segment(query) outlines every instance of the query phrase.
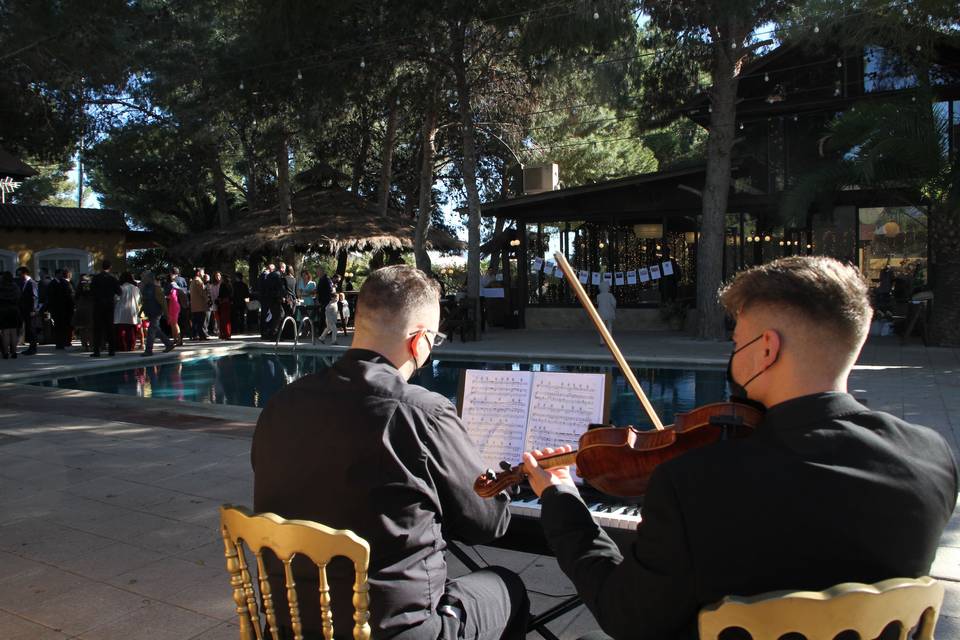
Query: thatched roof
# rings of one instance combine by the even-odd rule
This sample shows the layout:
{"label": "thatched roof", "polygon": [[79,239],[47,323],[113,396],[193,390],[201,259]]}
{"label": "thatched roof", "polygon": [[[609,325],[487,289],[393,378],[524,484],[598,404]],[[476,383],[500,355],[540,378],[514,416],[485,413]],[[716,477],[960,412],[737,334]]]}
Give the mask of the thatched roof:
{"label": "thatched roof", "polygon": [[[336,253],[342,250],[369,251],[389,248],[402,250],[413,248],[415,229],[413,221],[406,219],[397,211],[389,210],[387,216],[381,216],[373,203],[342,189],[309,187],[298,192],[292,198],[294,224],[290,225],[281,224],[280,204],[244,215],[227,229],[215,229],[188,236],[168,249],[172,253],[187,258],[196,258],[203,255],[242,256],[257,253],[280,255],[291,247],[300,250],[311,249]],[[427,237],[429,247],[442,250],[459,250],[464,244],[442,230],[431,229]]]}

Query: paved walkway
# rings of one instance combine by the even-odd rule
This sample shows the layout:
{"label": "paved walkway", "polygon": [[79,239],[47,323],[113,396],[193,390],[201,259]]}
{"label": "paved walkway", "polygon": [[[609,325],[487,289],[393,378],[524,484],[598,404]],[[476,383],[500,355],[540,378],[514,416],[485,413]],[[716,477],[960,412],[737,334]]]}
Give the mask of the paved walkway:
{"label": "paved walkway", "polygon": [[[119,638],[234,639],[238,636],[217,528],[217,508],[223,501],[250,505],[252,481],[248,446],[258,409],[138,399],[87,392],[26,386],[15,383],[60,374],[69,369],[132,366],[144,362],[137,354],[120,354],[110,361],[42,347],[40,356],[0,362],[0,637],[11,640],[45,638]],[[851,390],[869,405],[936,428],[957,449],[960,413],[960,352],[880,340],[869,343],[851,380]],[[437,357],[476,358],[509,357],[608,361],[609,357],[588,332],[504,332],[490,334],[481,342],[441,346]],[[729,343],[703,343],[674,334],[618,334],[617,338],[632,362],[680,361],[699,366],[725,366]],[[535,611],[545,608],[555,596],[573,592],[553,559],[480,547],[483,559],[518,570],[532,593]],[[936,636],[941,639],[960,637],[960,515],[955,515],[944,535],[932,573],[946,582],[947,596]],[[563,640],[571,640],[595,625],[589,613],[580,608],[550,625]],[[184,357],[244,346],[211,342],[167,357]]]}

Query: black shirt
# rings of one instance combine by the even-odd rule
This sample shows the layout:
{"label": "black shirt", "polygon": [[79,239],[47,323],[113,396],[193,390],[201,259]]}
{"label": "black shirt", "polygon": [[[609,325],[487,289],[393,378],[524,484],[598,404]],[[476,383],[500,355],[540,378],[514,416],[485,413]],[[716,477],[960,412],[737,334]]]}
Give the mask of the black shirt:
{"label": "black shirt", "polygon": [[697,638],[696,616],[700,608],[730,594],[745,596],[776,590],[822,590],[845,581],[872,583],[895,577],[916,577],[928,573],[942,532],[957,502],[958,472],[949,446],[937,433],[882,412],[871,411],[844,393],[821,393],[791,400],[771,408],[752,436],[696,449],[658,467],[651,478],[635,543],[622,554],[594,522],[576,494],[565,488],[547,488],[542,499],[542,525],[561,565],[606,633],[618,638]]}
{"label": "black shirt", "polygon": [[[487,542],[505,532],[510,518],[505,501],[480,499],[471,486],[482,470],[479,455],[447,398],[405,381],[394,366],[377,353],[352,348],[328,371],[299,379],[272,397],[260,416],[253,440],[254,508],[287,517],[313,520],[332,527],[352,530],[370,543],[371,626],[376,638],[435,639],[441,630],[436,608],[446,582],[445,537],[473,543]],[[336,570],[330,564],[335,629],[349,637],[352,626],[352,568],[345,563]],[[320,631],[316,570],[295,562],[304,630]],[[271,571],[282,619],[287,620],[280,567],[274,562]]]}
{"label": "black shirt", "polygon": [[95,305],[103,307],[113,307],[115,302],[114,296],[122,295],[121,286],[116,276],[109,272],[103,271],[93,276],[91,283],[91,288]]}

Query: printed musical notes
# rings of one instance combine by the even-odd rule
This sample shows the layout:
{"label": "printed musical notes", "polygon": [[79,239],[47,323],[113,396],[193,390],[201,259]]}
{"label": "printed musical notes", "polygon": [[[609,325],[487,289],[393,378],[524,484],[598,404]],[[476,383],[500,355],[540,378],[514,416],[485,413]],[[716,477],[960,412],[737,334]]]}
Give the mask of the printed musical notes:
{"label": "printed musical notes", "polygon": [[621,286],[625,285],[624,272],[616,272],[615,275],[615,282],[616,286]]}
{"label": "printed musical notes", "polygon": [[673,266],[671,261],[667,260],[662,263],[662,272],[664,276],[670,276],[674,274]]}
{"label": "printed musical notes", "polygon": [[637,274],[636,270],[631,270],[626,272],[627,284],[630,285],[637,285]]}
{"label": "printed musical notes", "polygon": [[650,276],[652,280],[660,280],[661,276],[660,266],[655,264],[650,267]]}
{"label": "printed musical notes", "polygon": [[576,448],[580,436],[585,432],[590,423],[600,423],[603,418],[603,406],[605,378],[603,374],[588,374],[539,372],[534,374],[524,448],[528,450],[562,446],[567,443]]}
{"label": "printed musical notes", "polygon": [[490,469],[499,469],[499,461],[505,460],[515,464],[520,462],[522,451],[568,444],[576,446],[580,436],[590,423],[603,422],[605,379],[604,374],[589,374],[546,372],[465,370],[465,375],[461,418],[468,432],[479,450],[483,464]]}
{"label": "printed musical notes", "polygon": [[461,420],[479,450],[483,464],[488,468],[499,469],[499,461],[506,460],[516,464],[522,456],[531,386],[532,372],[524,371],[500,371],[466,370]]}

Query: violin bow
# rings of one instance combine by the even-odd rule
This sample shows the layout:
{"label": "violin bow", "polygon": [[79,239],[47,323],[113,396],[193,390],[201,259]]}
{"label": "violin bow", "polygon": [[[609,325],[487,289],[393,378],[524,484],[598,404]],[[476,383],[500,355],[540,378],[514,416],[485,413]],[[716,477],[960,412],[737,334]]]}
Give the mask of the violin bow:
{"label": "violin bow", "polygon": [[565,277],[572,287],[581,304],[589,316],[634,392],[640,401],[645,411],[657,430],[663,430],[664,427],[626,360],[598,313],[568,261],[562,253],[556,252],[554,256]]}

